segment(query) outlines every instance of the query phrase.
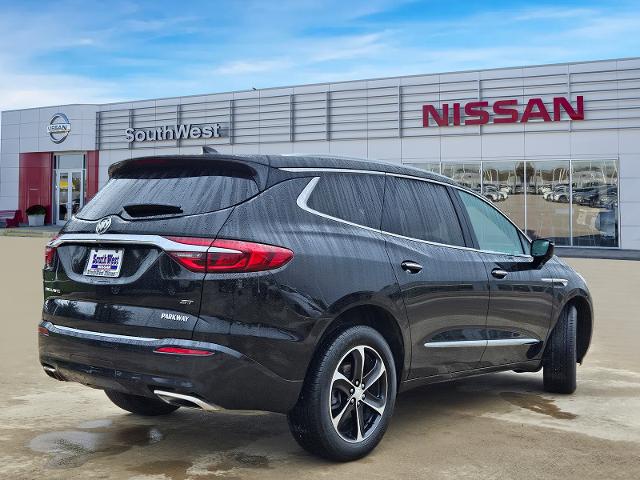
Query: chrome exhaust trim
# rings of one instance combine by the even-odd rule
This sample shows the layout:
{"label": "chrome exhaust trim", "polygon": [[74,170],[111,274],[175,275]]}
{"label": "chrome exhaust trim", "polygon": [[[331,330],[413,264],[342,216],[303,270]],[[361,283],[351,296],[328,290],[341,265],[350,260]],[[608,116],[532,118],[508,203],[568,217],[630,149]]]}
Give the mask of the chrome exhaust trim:
{"label": "chrome exhaust trim", "polygon": [[56,368],[48,365],[42,365],[45,372],[48,376],[59,381],[66,381],[66,379],[63,375],[58,372]]}
{"label": "chrome exhaust trim", "polygon": [[198,408],[207,411],[219,411],[224,409],[216,405],[210,404],[197,397],[189,395],[174,392],[159,390],[154,390],[153,393],[165,402],[174,405],[187,407]]}

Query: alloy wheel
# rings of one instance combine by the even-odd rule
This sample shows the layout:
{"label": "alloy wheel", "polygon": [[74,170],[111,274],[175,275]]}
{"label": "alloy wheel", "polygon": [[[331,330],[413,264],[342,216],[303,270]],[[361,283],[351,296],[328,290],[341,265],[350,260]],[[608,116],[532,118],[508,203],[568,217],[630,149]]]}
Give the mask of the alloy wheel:
{"label": "alloy wheel", "polygon": [[384,413],[387,404],[388,382],[386,367],[379,353],[370,346],[360,345],[353,348],[342,357],[332,377],[330,394],[329,411],[333,427],[342,439],[351,443],[358,443],[368,438],[376,429]]}

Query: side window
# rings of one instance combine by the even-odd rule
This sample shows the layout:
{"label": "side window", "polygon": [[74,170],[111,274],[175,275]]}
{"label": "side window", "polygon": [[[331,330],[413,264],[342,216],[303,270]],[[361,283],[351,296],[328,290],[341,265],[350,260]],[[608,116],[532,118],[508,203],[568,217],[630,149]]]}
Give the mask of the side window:
{"label": "side window", "polygon": [[466,209],[478,242],[480,249],[490,251],[513,255],[514,254],[523,254],[523,248],[518,230],[496,209],[482,200],[470,194],[463,191],[458,191],[459,195]]}
{"label": "side window", "polygon": [[522,233],[518,232],[523,247],[523,251],[527,254],[531,252],[530,251],[531,245],[529,241]]}
{"label": "side window", "polygon": [[464,246],[465,244],[461,227],[453,205],[445,187],[434,183],[388,176],[385,191],[385,202],[384,206],[382,230],[407,237],[456,246]]}
{"label": "side window", "polygon": [[381,220],[384,185],[384,176],[369,174],[345,174],[328,174],[321,177],[307,202],[309,207],[319,212],[363,226],[379,229]]}

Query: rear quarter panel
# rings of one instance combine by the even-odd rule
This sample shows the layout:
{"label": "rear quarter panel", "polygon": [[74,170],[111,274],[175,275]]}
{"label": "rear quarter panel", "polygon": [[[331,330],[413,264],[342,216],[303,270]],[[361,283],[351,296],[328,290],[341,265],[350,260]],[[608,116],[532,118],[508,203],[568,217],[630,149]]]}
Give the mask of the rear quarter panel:
{"label": "rear quarter panel", "polygon": [[[226,345],[247,355],[286,379],[303,380],[318,341],[329,324],[342,312],[357,305],[372,304],[384,308],[400,322],[405,322],[404,309],[395,278],[385,250],[384,239],[379,233],[315,215],[297,206],[296,199],[312,177],[288,180],[275,185],[257,197],[236,207],[219,234],[219,238],[240,239],[286,247],[294,252],[294,258],[279,270],[255,274],[207,275],[204,286],[201,319],[196,326],[193,338]],[[408,335],[408,325],[400,323],[401,330]],[[404,345],[411,345],[407,336]],[[221,302],[221,293],[227,299]]]}

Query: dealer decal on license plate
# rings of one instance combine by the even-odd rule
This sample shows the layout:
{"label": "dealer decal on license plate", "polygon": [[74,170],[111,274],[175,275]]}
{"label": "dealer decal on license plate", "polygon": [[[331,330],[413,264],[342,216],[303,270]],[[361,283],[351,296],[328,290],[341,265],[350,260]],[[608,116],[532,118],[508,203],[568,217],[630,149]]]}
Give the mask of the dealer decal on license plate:
{"label": "dealer decal on license plate", "polygon": [[86,266],[84,272],[84,274],[88,276],[111,277],[118,277],[121,269],[123,256],[123,250],[112,250],[92,249]]}

